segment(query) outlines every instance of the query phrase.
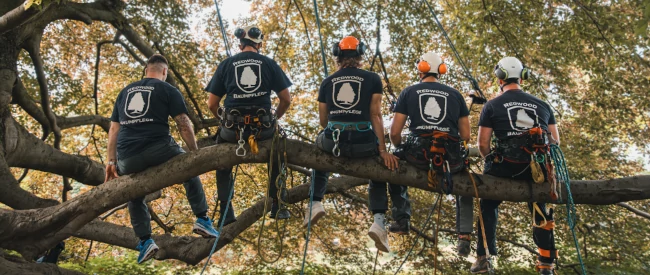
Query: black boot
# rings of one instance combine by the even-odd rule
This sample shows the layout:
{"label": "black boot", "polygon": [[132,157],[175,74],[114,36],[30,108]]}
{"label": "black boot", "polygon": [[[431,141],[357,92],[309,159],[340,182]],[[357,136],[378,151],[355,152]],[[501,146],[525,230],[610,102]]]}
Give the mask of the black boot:
{"label": "black boot", "polygon": [[225,218],[225,222],[224,222],[223,226],[225,226],[232,223],[236,221],[236,220],[233,207],[231,202],[228,208],[228,211],[225,215],[224,212],[226,209],[226,205],[227,207],[226,201],[220,201],[220,205],[219,209],[220,213],[219,223],[214,226],[219,227],[221,224],[221,219]]}
{"label": "black boot", "polygon": [[389,226],[389,230],[390,232],[402,235],[408,234],[410,230],[410,219],[401,219],[400,221],[394,222]]}

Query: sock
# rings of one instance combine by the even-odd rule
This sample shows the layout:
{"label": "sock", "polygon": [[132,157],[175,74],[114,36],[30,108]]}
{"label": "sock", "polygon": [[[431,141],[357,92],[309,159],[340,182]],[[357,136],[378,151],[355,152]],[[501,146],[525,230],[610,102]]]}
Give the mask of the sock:
{"label": "sock", "polygon": [[210,219],[207,216],[207,211],[203,211],[205,212],[202,212],[198,214],[194,215],[198,218],[202,219],[206,221]]}
{"label": "sock", "polygon": [[374,222],[381,226],[381,227],[385,227],[385,222],[386,216],[385,218],[385,213],[375,213],[374,216]]}
{"label": "sock", "polygon": [[141,236],[140,239],[141,241],[145,241],[151,238],[151,234],[146,234],[148,235]]}

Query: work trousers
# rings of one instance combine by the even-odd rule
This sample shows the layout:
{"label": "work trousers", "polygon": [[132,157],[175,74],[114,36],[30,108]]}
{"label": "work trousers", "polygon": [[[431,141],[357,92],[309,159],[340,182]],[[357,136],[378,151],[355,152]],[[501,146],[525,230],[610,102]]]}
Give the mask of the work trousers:
{"label": "work trousers", "polygon": [[[233,207],[231,201],[228,208],[228,212],[224,213],[230,194],[233,190],[235,184],[232,173],[233,167],[217,170],[216,174],[217,180],[217,192],[220,203],[220,210],[221,216],[219,222],[225,218],[224,224],[228,224],[235,219]],[[281,198],[286,199],[285,181],[276,182],[280,172],[280,161],[278,161],[278,155],[283,156],[276,150],[273,156],[270,156],[270,160],[267,164],[267,169],[271,169],[271,175],[268,182],[270,196],[276,202],[278,201],[278,186],[282,191]],[[239,138],[235,130],[222,127],[217,139],[217,144],[224,143],[236,143]],[[266,140],[272,138],[275,133],[275,127],[262,129],[257,139],[259,141]],[[250,129],[246,128],[242,134],[243,139],[248,143],[248,138],[252,133]],[[274,207],[279,207],[277,203],[274,203]],[[273,163],[271,168],[271,159]]]}
{"label": "work trousers", "polygon": [[[553,226],[554,228],[553,209],[547,209],[545,203],[535,203],[543,213],[543,215],[537,212],[535,212],[535,224],[541,225],[546,218],[547,225],[543,228],[533,227],[533,238],[535,243],[539,249],[540,255],[538,258],[542,263],[552,263],[558,254],[555,245]],[[498,206],[503,202],[496,200],[481,199],[480,205],[482,218],[485,224],[485,231],[488,248],[490,255],[497,255],[496,242],[496,232],[498,221]],[[520,180],[527,180],[532,181],[532,175],[528,164],[511,163],[505,162],[503,163],[492,163],[485,166],[490,168],[484,172],[487,174],[505,178],[512,178]],[[486,255],[481,232],[479,232],[477,246],[477,255],[482,256]],[[533,203],[528,202],[529,211],[534,211]],[[542,165],[543,172],[546,176],[546,171]],[[480,221],[477,222],[480,231]],[[518,175],[513,177],[512,175]]]}
{"label": "work trousers", "polygon": [[[377,181],[369,180],[369,209],[374,213],[385,213],[388,209],[388,196],[386,190],[387,186],[392,203],[392,218],[397,221],[404,219],[410,219],[411,213],[411,207],[408,192],[408,187],[406,186]],[[369,142],[377,142],[375,132],[371,130],[367,131],[344,131],[340,133],[340,141],[348,141],[354,144],[366,144]],[[323,199],[327,189],[327,184],[330,173],[325,171],[314,170],[312,174],[312,178],[314,190],[314,201],[320,201]],[[319,135],[331,134],[324,131]]]}
{"label": "work trousers", "polygon": [[[159,142],[151,144],[140,153],[126,159],[120,159],[118,155],[117,167],[119,175],[126,175],[140,172],[145,170],[150,167],[156,166],[165,163],[170,159],[186,152],[172,139],[168,142]],[[136,235],[142,237],[151,234],[151,218],[144,196],[128,202],[128,208],[132,225]],[[186,193],[187,198],[195,215],[206,213],[208,208],[202,184],[198,176],[190,179],[183,183]]]}

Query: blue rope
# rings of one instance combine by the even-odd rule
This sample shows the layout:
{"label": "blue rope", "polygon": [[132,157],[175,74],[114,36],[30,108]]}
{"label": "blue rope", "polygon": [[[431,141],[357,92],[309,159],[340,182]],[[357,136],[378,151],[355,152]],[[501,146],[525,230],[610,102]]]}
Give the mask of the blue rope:
{"label": "blue rope", "polygon": [[308,249],[308,245],[310,236],[311,224],[311,216],[312,212],[313,200],[315,185],[315,176],[316,170],[312,169],[311,181],[309,195],[310,195],[309,204],[309,217],[307,229],[306,239],[303,256],[302,264],[300,274],[303,275],[304,273],[306,258]]}
{"label": "blue rope", "polygon": [[567,222],[571,230],[575,245],[578,259],[580,264],[583,275],[586,275],[586,269],[583,260],[581,256],[579,242],[575,232],[576,220],[576,214],[577,212],[575,204],[573,200],[571,191],[570,186],[570,180],[568,171],[563,153],[559,146],[552,144],[550,145],[551,151],[551,156],[555,166],[556,178],[559,181],[565,183],[567,195],[567,200],[566,204],[567,212]]}
{"label": "blue rope", "polygon": [[215,5],[219,22],[221,31],[223,37],[226,53],[228,57],[231,57],[230,45],[228,40],[227,37],[226,31],[222,21],[222,17],[221,17],[219,5],[218,6],[217,0],[214,0]]}
{"label": "blue rope", "polygon": [[223,228],[225,220],[225,216],[229,209],[230,203],[234,193],[234,182],[237,175],[239,169],[239,165],[237,165],[235,171],[231,176],[230,184],[231,190],[230,194],[229,195],[223,216],[220,216],[220,220],[218,233],[215,239],[212,247],[206,262],[200,274],[200,275],[204,275],[203,274],[210,262],[211,257],[215,251],[216,247],[221,235],[221,232]]}
{"label": "blue rope", "polygon": [[317,0],[313,0],[314,7],[316,20],[317,21],[318,31],[320,42],[321,53],[324,69],[325,74],[327,77],[328,73],[328,70],[327,65],[325,52],[321,33],[321,25],[318,11],[318,7],[316,1]]}

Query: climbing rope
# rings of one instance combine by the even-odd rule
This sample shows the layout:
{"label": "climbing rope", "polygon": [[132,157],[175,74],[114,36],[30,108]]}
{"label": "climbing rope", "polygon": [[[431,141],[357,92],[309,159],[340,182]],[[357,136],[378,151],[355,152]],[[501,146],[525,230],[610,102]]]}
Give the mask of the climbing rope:
{"label": "climbing rope", "polygon": [[318,6],[316,0],[313,0],[315,15],[317,23],[319,37],[320,41],[321,55],[323,63],[325,75],[326,77],[328,74],[328,69],[327,64],[325,51],[321,32],[321,24],[319,15],[318,10]]}
{"label": "climbing rope", "polygon": [[473,89],[478,93],[478,97],[474,94],[470,94],[470,97],[472,97],[472,102],[470,106],[470,110],[473,104],[484,104],[487,100],[484,95],[478,84],[478,82],[472,75],[468,67],[460,56],[456,48],[438,18],[437,15],[431,6],[428,0],[421,0],[426,4],[436,23],[442,32],[444,37],[457,59],[460,65],[464,72],[464,76],[469,80],[471,84]]}
{"label": "climbing rope", "polygon": [[574,240],[574,244],[576,248],[577,256],[580,264],[581,270],[583,275],[586,275],[586,269],[581,255],[579,243],[575,230],[577,216],[577,212],[575,204],[573,200],[571,191],[570,186],[570,179],[564,156],[562,151],[559,146],[555,144],[550,145],[551,152],[551,156],[556,169],[555,169],[557,181],[565,183],[567,195],[567,200],[566,204],[567,212],[567,222],[571,231]]}
{"label": "climbing rope", "polygon": [[225,28],[223,24],[222,17],[220,13],[220,10],[217,0],[214,0],[215,5],[217,13],[218,20],[220,25],[220,30],[222,34],[224,42],[224,44],[227,56],[230,57],[231,57],[230,45],[228,40],[227,38],[227,34]]}
{"label": "climbing rope", "polygon": [[239,165],[237,165],[235,171],[231,176],[230,185],[231,191],[229,194],[226,206],[224,210],[224,216],[220,218],[219,229],[217,232],[217,236],[216,236],[212,247],[206,262],[200,274],[200,275],[204,275],[203,274],[210,262],[211,257],[213,254],[217,246],[218,241],[219,241],[224,224],[225,220],[225,213],[227,213],[229,209],[230,205],[234,192],[234,183],[239,169]]}
{"label": "climbing rope", "polygon": [[429,212],[425,221],[421,227],[421,234],[417,234],[417,235],[404,259],[394,274],[397,275],[409,257],[418,241],[419,237],[423,234],[425,229],[428,225],[431,220],[432,215],[438,205],[439,205],[442,194],[443,193],[439,193]]}
{"label": "climbing rope", "polygon": [[303,275],[304,273],[306,259],[308,248],[310,234],[311,228],[311,219],[313,200],[315,185],[315,174],[316,170],[312,169],[311,181],[310,185],[309,196],[309,213],[306,237],[305,238],[305,243],[302,264],[300,274]]}
{"label": "climbing rope", "polygon": [[491,256],[489,251],[487,241],[482,213],[482,210],[480,204],[480,200],[477,185],[473,173],[467,170],[468,175],[473,185],[475,196],[476,204],[477,204],[480,226],[483,242],[484,249],[486,254],[486,259],[488,262],[488,273],[493,275],[494,271],[493,266],[491,259]]}
{"label": "climbing rope", "polygon": [[[273,160],[277,153],[279,173],[274,182],[277,190],[278,206],[278,210],[277,215],[281,210],[286,209],[288,204],[282,199],[282,190],[280,182],[285,183],[287,178],[286,169],[286,136],[280,133],[281,128],[276,123],[276,130],[272,140],[270,155],[269,169],[269,180],[272,180]],[[283,246],[284,248],[283,238],[286,232],[286,227],[289,221],[285,221],[281,231],[279,227],[279,222],[276,216],[275,226],[278,231],[278,238],[280,245],[279,251],[277,257],[271,260],[267,259],[262,251],[261,239],[265,226],[266,214],[268,210],[268,203],[265,203],[263,215],[260,228],[258,234],[257,249],[258,255],[262,261],[270,264],[278,261],[281,257],[283,253]],[[276,152],[276,146],[278,146],[280,138],[284,140],[284,145],[283,156]],[[267,188],[265,198],[270,197],[270,184]]]}

